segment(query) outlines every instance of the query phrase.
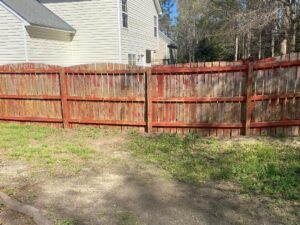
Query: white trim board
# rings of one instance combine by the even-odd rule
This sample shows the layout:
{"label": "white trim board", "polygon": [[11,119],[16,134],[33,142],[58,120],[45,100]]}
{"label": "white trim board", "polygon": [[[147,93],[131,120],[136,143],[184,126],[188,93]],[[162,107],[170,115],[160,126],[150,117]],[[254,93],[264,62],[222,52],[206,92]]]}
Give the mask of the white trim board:
{"label": "white trim board", "polygon": [[11,13],[22,22],[24,26],[28,26],[31,24],[29,23],[23,18],[19,15],[13,10],[1,1],[0,0],[0,5],[4,8]]}

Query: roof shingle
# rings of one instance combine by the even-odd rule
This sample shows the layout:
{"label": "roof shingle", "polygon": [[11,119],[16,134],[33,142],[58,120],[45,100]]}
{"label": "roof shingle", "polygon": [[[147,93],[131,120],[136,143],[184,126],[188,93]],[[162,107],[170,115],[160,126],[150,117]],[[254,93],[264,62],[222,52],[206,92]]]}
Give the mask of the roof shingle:
{"label": "roof shingle", "polygon": [[0,2],[2,2],[31,25],[33,26],[37,26],[54,29],[62,30],[75,33],[76,31],[75,29],[62,19],[54,13],[41,3],[36,0],[0,0]]}

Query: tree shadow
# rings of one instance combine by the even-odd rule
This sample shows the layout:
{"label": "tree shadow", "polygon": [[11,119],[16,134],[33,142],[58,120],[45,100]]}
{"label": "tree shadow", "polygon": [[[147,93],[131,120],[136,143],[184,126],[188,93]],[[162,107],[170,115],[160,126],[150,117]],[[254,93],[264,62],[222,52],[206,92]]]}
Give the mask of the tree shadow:
{"label": "tree shadow", "polygon": [[[136,172],[138,168],[126,170],[123,167],[108,179],[106,174],[77,178],[72,181],[68,181],[68,185],[61,183],[62,187],[59,192],[51,193],[46,197],[47,201],[37,201],[37,204],[46,205],[51,208],[53,212],[63,218],[73,218],[76,224],[100,224],[111,225],[126,224],[131,225],[140,224],[163,225],[177,225],[236,224],[282,224],[279,219],[275,216],[261,203],[240,198],[235,192],[235,188],[233,188],[228,185],[220,185],[213,183],[200,185],[199,187],[193,187],[189,185],[177,182],[167,177],[142,170]],[[60,183],[58,181],[54,186]]]}

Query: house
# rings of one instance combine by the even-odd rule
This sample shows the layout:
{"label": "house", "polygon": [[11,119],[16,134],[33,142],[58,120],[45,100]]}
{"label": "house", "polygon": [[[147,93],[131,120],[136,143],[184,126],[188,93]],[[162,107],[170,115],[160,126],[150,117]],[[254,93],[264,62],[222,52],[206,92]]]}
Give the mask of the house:
{"label": "house", "polygon": [[158,50],[154,53],[153,58],[153,64],[162,65],[162,64],[165,65],[176,64],[177,62],[177,44],[165,34],[163,32],[159,31],[159,46]]}
{"label": "house", "polygon": [[68,65],[98,63],[105,62],[144,65],[151,64],[154,52],[158,50],[159,44],[159,36],[158,17],[161,13],[161,8],[158,0],[0,0],[0,64],[30,62],[61,65]]}

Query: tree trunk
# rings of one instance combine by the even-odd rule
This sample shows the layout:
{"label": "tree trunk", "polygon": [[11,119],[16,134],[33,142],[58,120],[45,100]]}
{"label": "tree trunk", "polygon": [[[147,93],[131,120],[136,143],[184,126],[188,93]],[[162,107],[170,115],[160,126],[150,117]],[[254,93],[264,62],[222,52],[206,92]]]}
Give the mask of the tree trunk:
{"label": "tree trunk", "polygon": [[297,27],[297,23],[294,23],[293,26],[292,40],[291,47],[291,52],[295,52],[296,50],[296,39]]}
{"label": "tree trunk", "polygon": [[245,36],[243,36],[242,45],[243,43],[243,59],[247,58],[246,57],[246,47],[245,40]]}
{"label": "tree trunk", "polygon": [[289,30],[290,32],[292,29],[291,23],[290,22],[292,18],[292,14],[291,10],[290,5],[286,4],[284,8],[286,10],[284,10],[282,23],[283,29],[281,33],[281,44],[280,42],[281,47],[280,51],[281,55],[283,55],[287,54],[288,50]]}
{"label": "tree trunk", "polygon": [[273,30],[272,30],[271,45],[271,57],[274,57],[275,55],[275,34]]}
{"label": "tree trunk", "polygon": [[262,57],[262,34],[260,31],[259,38],[259,46],[258,55],[258,59],[261,59]]}
{"label": "tree trunk", "polygon": [[247,57],[248,59],[251,55],[251,33],[250,31],[247,35]]}
{"label": "tree trunk", "polygon": [[286,55],[287,53],[288,36],[287,32],[283,32],[280,45],[281,46],[280,51],[281,55]]}
{"label": "tree trunk", "polygon": [[236,35],[235,40],[235,61],[239,60],[238,59],[239,47],[239,37],[240,36]]}

